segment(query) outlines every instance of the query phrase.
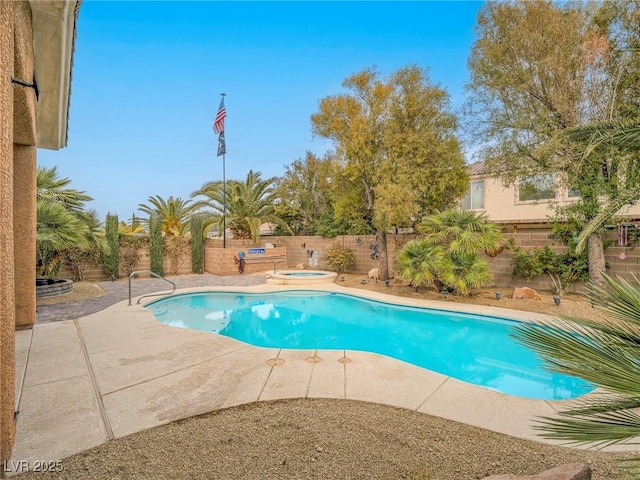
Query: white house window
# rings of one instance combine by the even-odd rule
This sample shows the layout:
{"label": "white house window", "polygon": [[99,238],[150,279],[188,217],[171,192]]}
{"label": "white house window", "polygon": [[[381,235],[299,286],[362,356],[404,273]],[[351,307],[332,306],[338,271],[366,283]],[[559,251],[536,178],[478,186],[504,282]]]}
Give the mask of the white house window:
{"label": "white house window", "polygon": [[469,190],[465,196],[461,200],[461,208],[467,210],[480,209],[484,209],[484,181],[482,180],[470,182],[470,186]]}
{"label": "white house window", "polygon": [[555,182],[555,175],[551,174],[539,174],[520,179],[518,185],[518,201],[532,201],[554,199],[556,195]]}

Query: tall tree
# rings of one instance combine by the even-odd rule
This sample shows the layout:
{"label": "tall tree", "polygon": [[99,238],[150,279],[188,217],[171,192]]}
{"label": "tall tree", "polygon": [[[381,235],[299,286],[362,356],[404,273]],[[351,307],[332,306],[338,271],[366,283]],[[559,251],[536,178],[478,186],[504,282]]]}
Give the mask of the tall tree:
{"label": "tall tree", "polygon": [[448,97],[445,91],[431,84],[426,71],[416,66],[409,66],[399,70],[386,79],[381,79],[376,71],[370,68],[348,77],[343,83],[346,93],[321,99],[319,112],[311,116],[314,133],[333,140],[338,154],[342,161],[344,178],[352,183],[351,195],[342,197],[356,202],[351,209],[361,209],[363,218],[377,234],[379,241],[381,278],[388,279],[388,263],[386,243],[386,233],[390,228],[413,225],[420,221],[425,213],[449,206],[466,191],[468,178],[459,144],[455,135],[456,119],[448,110]]}
{"label": "tall tree", "polygon": [[297,159],[290,165],[285,166],[285,175],[276,181],[276,195],[281,201],[278,205],[278,212],[287,222],[296,235],[313,235],[317,234],[320,222],[333,215],[331,196],[331,180],[335,173],[335,163],[331,157],[327,156],[322,159],[308,151],[303,159]]}
{"label": "tall tree", "polygon": [[[261,173],[250,170],[244,182],[233,180],[226,181],[226,225],[231,231],[235,238],[250,239],[257,244],[260,236],[260,226],[264,223],[273,223],[289,230],[288,225],[277,215],[276,206],[279,200],[274,189],[275,178],[261,179]],[[224,200],[223,181],[208,182],[200,189],[194,192],[192,196],[205,196],[205,199],[195,201],[193,207],[200,210],[208,219],[206,224],[217,223],[218,231],[222,233],[223,213],[225,209]]]}
{"label": "tall tree", "polygon": [[[550,1],[526,2],[489,2],[480,10],[477,27],[478,39],[474,45],[469,64],[472,75],[467,113],[474,136],[482,142],[482,151],[493,171],[498,171],[506,183],[514,182],[517,178],[543,172],[562,173],[566,184],[579,191],[581,198],[574,210],[587,221],[597,215],[600,208],[600,197],[603,193],[610,194],[618,188],[616,172],[618,159],[600,155],[586,157],[580,154],[580,148],[567,138],[564,131],[598,120],[610,119],[627,96],[621,89],[620,70],[613,67],[610,52],[611,42],[597,20],[602,17],[602,11],[596,3],[575,3],[555,4]],[[591,281],[599,282],[605,267],[602,234],[594,231],[588,238],[588,249]]]}

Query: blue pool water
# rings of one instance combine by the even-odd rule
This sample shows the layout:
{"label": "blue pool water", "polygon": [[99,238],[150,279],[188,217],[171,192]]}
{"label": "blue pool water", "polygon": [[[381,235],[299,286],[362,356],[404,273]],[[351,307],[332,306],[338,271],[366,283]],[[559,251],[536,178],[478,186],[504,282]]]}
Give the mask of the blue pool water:
{"label": "blue pool water", "polygon": [[283,275],[295,277],[312,277],[321,276],[325,276],[328,274],[321,272],[277,272]]}
{"label": "blue pool water", "polygon": [[324,292],[288,291],[268,294],[246,294],[231,292],[210,292],[179,295],[156,301],[147,306],[162,323],[173,326],[217,333],[257,346],[274,348],[360,350],[389,356],[457,379],[521,397],[541,399],[568,399],[587,393],[593,388],[581,379],[547,372],[532,351],[519,344],[509,336],[514,321],[492,317],[402,306],[373,301],[353,296]]}

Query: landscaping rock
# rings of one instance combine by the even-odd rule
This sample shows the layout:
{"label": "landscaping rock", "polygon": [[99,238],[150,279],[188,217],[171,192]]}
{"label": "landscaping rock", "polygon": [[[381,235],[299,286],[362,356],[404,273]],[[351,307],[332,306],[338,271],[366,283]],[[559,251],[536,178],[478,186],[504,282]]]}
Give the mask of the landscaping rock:
{"label": "landscaping rock", "polygon": [[515,289],[512,298],[515,299],[529,299],[542,300],[541,295],[535,290],[531,288],[527,287],[519,287]]}
{"label": "landscaping rock", "polygon": [[483,480],[592,480],[591,469],[587,464],[575,463],[573,464],[569,464],[561,465],[552,469],[542,472],[536,475],[524,476],[519,476],[508,474],[485,477]]}
{"label": "landscaping rock", "polygon": [[379,277],[379,269],[377,268],[372,268],[368,273],[368,278],[371,279],[375,279],[376,283],[378,281]]}

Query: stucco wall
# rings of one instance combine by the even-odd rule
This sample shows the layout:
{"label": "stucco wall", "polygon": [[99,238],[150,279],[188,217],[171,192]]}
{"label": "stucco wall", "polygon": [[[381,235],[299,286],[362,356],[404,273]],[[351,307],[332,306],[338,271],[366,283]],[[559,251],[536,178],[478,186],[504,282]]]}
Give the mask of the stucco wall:
{"label": "stucco wall", "polygon": [[[566,187],[558,184],[556,190],[556,198],[552,200],[546,200],[522,202],[518,201],[518,194],[516,185],[504,186],[501,180],[492,177],[476,176],[471,178],[471,181],[484,180],[485,193],[484,198],[484,208],[475,211],[485,213],[489,219],[496,222],[517,223],[530,223],[547,222],[548,217],[553,215],[555,207],[572,204],[575,200],[568,197]],[[620,215],[626,215],[636,218],[640,218],[640,203],[620,211]]]}
{"label": "stucco wall", "polygon": [[10,459],[16,427],[13,418],[15,407],[15,304],[13,217],[13,88],[11,84],[11,77],[13,73],[14,51],[14,2],[1,1],[0,6],[0,253],[0,432],[0,462]]}

